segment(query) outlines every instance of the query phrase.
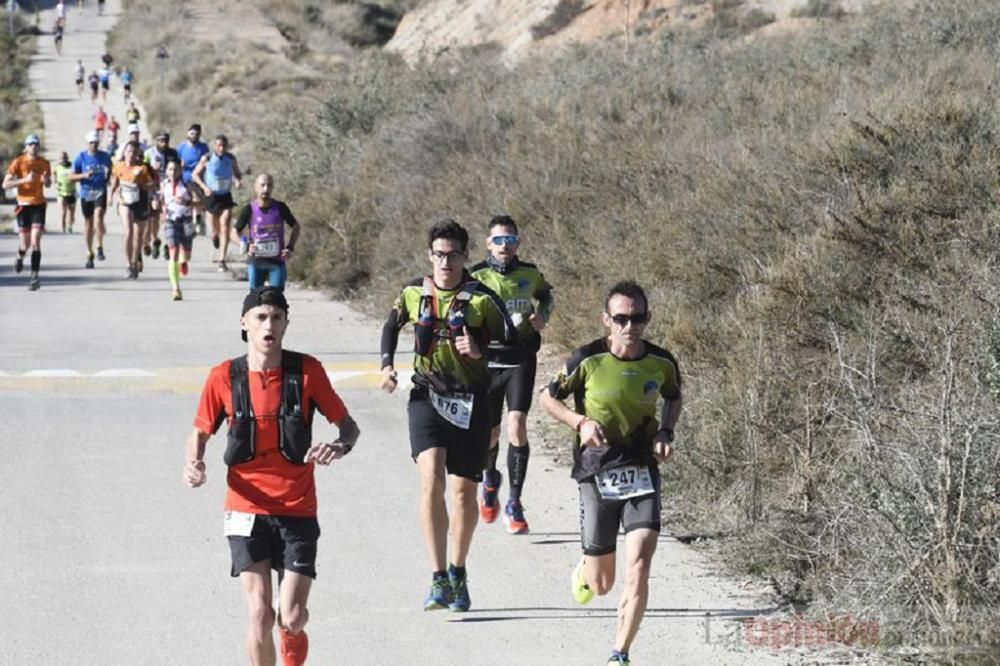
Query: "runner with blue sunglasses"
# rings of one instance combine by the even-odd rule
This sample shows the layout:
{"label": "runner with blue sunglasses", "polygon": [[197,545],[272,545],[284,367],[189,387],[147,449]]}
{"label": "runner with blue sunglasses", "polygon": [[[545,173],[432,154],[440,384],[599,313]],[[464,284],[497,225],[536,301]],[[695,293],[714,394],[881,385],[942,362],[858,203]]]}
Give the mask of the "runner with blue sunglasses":
{"label": "runner with blue sunglasses", "polygon": [[485,523],[493,523],[500,512],[499,491],[503,476],[496,468],[504,402],[508,407],[507,426],[508,439],[507,464],[510,488],[503,512],[503,523],[510,534],[526,534],[529,530],[521,500],[530,451],[526,425],[528,412],[531,406],[537,366],[536,354],[541,344],[541,334],[554,308],[553,290],[535,264],[520,260],[517,253],[520,246],[517,223],[509,216],[501,215],[491,219],[488,226],[487,259],[469,270],[475,278],[497,293],[506,306],[527,354],[519,353],[516,358],[509,347],[499,343],[491,343],[487,350],[491,380],[489,396],[493,416],[489,454],[479,497],[480,516]]}

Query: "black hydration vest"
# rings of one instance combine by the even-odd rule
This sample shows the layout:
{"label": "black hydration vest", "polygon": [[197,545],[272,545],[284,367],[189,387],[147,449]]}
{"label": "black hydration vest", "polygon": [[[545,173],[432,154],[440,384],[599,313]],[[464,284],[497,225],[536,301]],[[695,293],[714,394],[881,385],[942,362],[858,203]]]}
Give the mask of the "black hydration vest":
{"label": "black hydration vest", "polygon": [[[303,388],[303,354],[286,350],[282,351],[282,375],[281,402],[278,415],[279,435],[279,450],[285,458],[294,464],[303,465],[311,444],[311,418],[315,407],[310,400],[308,408],[308,418],[302,402]],[[256,422],[250,398],[247,355],[231,360],[229,373],[231,382],[233,413],[228,434],[224,462],[231,466],[251,461],[256,456]]]}

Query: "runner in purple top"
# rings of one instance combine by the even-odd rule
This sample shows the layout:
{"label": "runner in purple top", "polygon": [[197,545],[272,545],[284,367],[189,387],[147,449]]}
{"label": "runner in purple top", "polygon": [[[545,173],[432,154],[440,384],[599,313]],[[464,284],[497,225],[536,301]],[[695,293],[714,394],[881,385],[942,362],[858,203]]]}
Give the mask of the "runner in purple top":
{"label": "runner in purple top", "polygon": [[[248,229],[248,278],[251,290],[264,286],[265,278],[270,286],[283,289],[287,276],[286,261],[293,251],[300,232],[300,226],[285,203],[272,198],[273,177],[265,172],[257,177],[254,187],[256,198],[244,207],[234,226],[236,236]],[[290,238],[285,242],[285,224],[291,227]]]}

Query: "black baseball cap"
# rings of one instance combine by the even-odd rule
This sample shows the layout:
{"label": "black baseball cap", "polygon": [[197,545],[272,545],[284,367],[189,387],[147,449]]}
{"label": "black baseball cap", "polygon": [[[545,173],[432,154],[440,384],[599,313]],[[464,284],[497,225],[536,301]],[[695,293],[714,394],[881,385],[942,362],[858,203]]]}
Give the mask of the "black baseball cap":
{"label": "black baseball cap", "polygon": [[[257,289],[251,290],[247,295],[244,300],[242,308],[241,317],[246,314],[249,310],[262,305],[270,305],[283,309],[287,314],[289,310],[289,306],[282,290],[272,287],[265,287]],[[245,330],[241,330],[241,335],[243,342],[248,340],[247,335]]]}

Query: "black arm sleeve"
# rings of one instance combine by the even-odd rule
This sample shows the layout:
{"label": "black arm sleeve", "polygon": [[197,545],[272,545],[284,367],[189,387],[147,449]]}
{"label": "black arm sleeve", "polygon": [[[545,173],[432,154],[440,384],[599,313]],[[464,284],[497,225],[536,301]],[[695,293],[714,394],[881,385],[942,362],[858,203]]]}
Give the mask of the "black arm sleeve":
{"label": "black arm sleeve", "polygon": [[251,206],[247,204],[242,210],[234,225],[234,229],[238,232],[241,232],[249,225],[252,213]]}
{"label": "black arm sleeve", "polygon": [[383,326],[380,346],[381,356],[381,368],[392,365],[394,365],[394,357],[398,342],[398,335],[401,327],[399,324],[399,311],[394,308],[390,311],[388,318]]}
{"label": "black arm sleeve", "polygon": [[280,213],[284,223],[290,226],[295,226],[299,223],[290,210],[290,208],[283,202],[278,202]]}

